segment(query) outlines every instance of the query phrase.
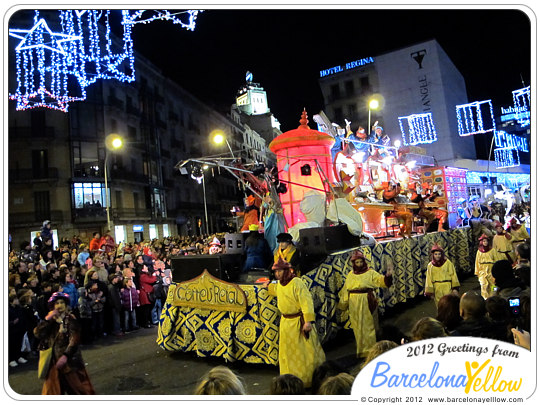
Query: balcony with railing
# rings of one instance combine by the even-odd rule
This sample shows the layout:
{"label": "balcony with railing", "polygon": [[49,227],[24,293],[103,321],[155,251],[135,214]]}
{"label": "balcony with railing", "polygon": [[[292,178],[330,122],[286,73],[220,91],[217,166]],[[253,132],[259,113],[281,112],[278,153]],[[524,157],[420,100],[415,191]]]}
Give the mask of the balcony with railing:
{"label": "balcony with railing", "polygon": [[89,206],[89,207],[78,208],[74,208],[72,211],[73,215],[73,219],[75,223],[93,223],[91,222],[98,223],[105,222],[107,218],[106,213],[106,208],[102,207]]}
{"label": "balcony with railing", "polygon": [[64,212],[60,210],[44,211],[36,211],[32,211],[24,212],[9,212],[9,226],[17,227],[18,226],[24,226],[31,227],[37,229],[41,228],[43,221],[47,219],[51,221],[53,225],[63,223],[66,217],[69,217],[69,212]]}
{"label": "balcony with railing", "polygon": [[151,209],[141,208],[112,208],[110,211],[111,217],[116,220],[131,220],[138,219],[136,220],[151,219]]}
{"label": "balcony with railing", "polygon": [[39,170],[31,169],[9,169],[9,183],[32,183],[39,182],[54,181],[59,179],[59,172],[58,168],[51,167]]}

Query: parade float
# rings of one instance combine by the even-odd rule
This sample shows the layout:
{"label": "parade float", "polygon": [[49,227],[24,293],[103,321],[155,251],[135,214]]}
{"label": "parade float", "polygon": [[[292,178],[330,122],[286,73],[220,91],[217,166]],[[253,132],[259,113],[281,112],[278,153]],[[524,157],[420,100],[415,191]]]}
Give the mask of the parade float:
{"label": "parade float", "polygon": [[[269,146],[276,156],[277,170],[267,171],[257,180],[249,170],[231,166],[226,168],[263,200],[270,201],[287,232],[294,236],[300,251],[316,252],[317,261],[301,276],[312,294],[316,316],[316,328],[322,343],[330,342],[341,328],[350,328],[346,314],[337,310],[338,294],[351,267],[350,256],[354,250],[361,249],[374,271],[384,274],[389,268],[393,268],[394,282],[392,288],[378,292],[379,310],[383,313],[387,309],[418,296],[423,290],[430,248],[435,243],[441,245],[460,274],[471,273],[471,233],[468,227],[450,228],[442,232],[428,232],[420,218],[412,214],[415,225],[411,238],[401,238],[391,231],[392,225],[403,226],[392,213],[399,209],[413,210],[421,207],[409,199],[412,191],[422,194],[422,190],[437,190],[435,197],[425,203],[425,208],[445,211],[455,203],[456,183],[452,177],[461,178],[462,173],[448,168],[436,168],[420,148],[390,146],[384,136],[363,140],[353,138],[349,127],[339,136],[309,128],[306,111],[303,111],[299,128],[280,134]],[[173,281],[160,318],[157,344],[167,351],[195,352],[200,357],[221,357],[227,360],[278,365],[279,313],[276,300],[253,279],[226,277],[226,272],[215,272],[208,266],[188,280],[182,276],[187,267],[175,269],[173,264]],[[401,192],[393,194],[393,204],[382,201],[390,190],[397,190]],[[205,261],[206,254],[189,260]],[[198,163],[213,164],[222,164],[202,159]],[[310,243],[320,237],[319,244]],[[242,237],[234,239],[241,244]]]}

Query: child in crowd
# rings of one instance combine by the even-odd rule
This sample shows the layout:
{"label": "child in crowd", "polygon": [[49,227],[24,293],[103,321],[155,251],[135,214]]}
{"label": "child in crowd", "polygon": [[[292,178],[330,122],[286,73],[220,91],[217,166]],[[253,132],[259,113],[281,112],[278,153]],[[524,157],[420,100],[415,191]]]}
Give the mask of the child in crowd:
{"label": "child in crowd", "polygon": [[133,279],[129,278],[123,279],[123,288],[120,290],[121,294],[121,301],[124,313],[124,332],[127,332],[139,329],[137,325],[136,309],[139,305],[139,293],[135,287]]}
{"label": "child in crowd", "polygon": [[93,337],[96,339],[100,338],[105,335],[104,330],[104,306],[106,301],[106,297],[103,292],[104,291],[99,290],[97,281],[91,282],[87,285],[87,295],[86,299],[89,301],[92,312],[92,327]]}

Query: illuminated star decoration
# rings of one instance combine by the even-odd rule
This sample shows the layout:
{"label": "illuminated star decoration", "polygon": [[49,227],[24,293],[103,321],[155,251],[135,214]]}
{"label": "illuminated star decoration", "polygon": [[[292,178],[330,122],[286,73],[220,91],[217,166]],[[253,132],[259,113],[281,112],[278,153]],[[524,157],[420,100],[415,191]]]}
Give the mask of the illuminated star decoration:
{"label": "illuminated star decoration", "polygon": [[530,92],[531,88],[529,86],[524,88],[516,90],[512,92],[513,96],[516,120],[522,127],[530,125]]}
{"label": "illuminated star decoration", "polygon": [[436,132],[431,113],[426,113],[422,114],[415,114],[398,118],[403,140],[405,145],[409,145],[426,144],[434,142],[437,140],[437,132]]}
{"label": "illuminated star decoration", "polygon": [[458,132],[460,136],[466,136],[485,133],[495,130],[495,122],[491,100],[484,100],[462,105],[457,105],[456,109],[458,125]]}
{"label": "illuminated star decoration", "polygon": [[79,36],[53,32],[49,27],[46,21],[38,18],[37,11],[34,20],[34,25],[30,30],[18,29],[9,29],[9,35],[22,40],[15,49],[17,88],[15,94],[9,96],[17,101],[17,110],[21,110],[36,107],[47,107],[67,112],[68,102],[85,99],[85,95],[70,96],[68,91],[69,77],[67,66],[71,63],[70,55],[65,48],[70,43],[75,43],[81,41]]}
{"label": "illuminated star decoration", "polygon": [[133,82],[135,78],[132,31],[135,23],[147,23],[157,20],[168,20],[189,30],[194,30],[196,17],[201,10],[191,10],[172,13],[167,10],[122,10],[123,35],[119,40],[111,38],[110,10],[59,10],[59,25],[63,32],[53,32],[45,20],[39,17],[39,11],[35,10],[34,25],[31,29],[9,29],[9,35],[22,40],[15,49],[16,73],[16,90],[9,94],[10,99],[17,101],[16,109],[20,111],[37,107],[46,107],[66,112],[70,102],[86,100],[86,87],[100,79],[113,79],[125,82]]}

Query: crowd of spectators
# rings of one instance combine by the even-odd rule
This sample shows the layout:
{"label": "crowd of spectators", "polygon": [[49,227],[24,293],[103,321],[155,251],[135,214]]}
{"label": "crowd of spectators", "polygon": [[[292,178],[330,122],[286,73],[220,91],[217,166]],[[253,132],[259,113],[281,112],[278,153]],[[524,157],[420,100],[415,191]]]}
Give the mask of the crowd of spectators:
{"label": "crowd of spectators", "polygon": [[157,325],[172,277],[171,256],[208,253],[212,241],[221,242],[216,235],[205,237],[173,237],[139,243],[115,244],[109,232],[102,236],[96,232],[89,241],[84,241],[78,236],[60,239],[59,246],[54,247],[50,221],[45,221],[42,230],[32,242],[24,241],[18,250],[10,250],[9,255],[8,271],[9,305],[9,366],[15,367],[28,361],[29,356],[36,357],[38,342],[33,333],[35,327],[49,312],[48,301],[52,294],[60,291],[69,295],[71,312],[76,316],[82,328],[82,344],[90,344],[112,336],[119,337],[142,328],[151,328]]}
{"label": "crowd of spectators", "polygon": [[[70,296],[71,310],[82,326],[83,344],[89,344],[113,336],[121,336],[141,328],[151,328],[157,325],[168,288],[172,280],[171,257],[179,255],[208,254],[212,246],[219,248],[213,252],[223,252],[224,234],[217,234],[204,237],[170,237],[150,242],[107,245],[107,236],[94,235],[89,244],[75,236],[70,240],[64,237],[57,248],[53,248],[51,235],[46,232],[51,224],[44,224],[44,231],[32,242],[23,242],[18,250],[9,252],[9,366],[14,367],[27,362],[28,356],[36,356],[38,342],[33,333],[34,328],[48,313],[47,301],[54,292],[62,291]],[[409,341],[448,336],[469,336],[489,338],[517,344],[530,349],[531,314],[530,241],[515,244],[516,261],[500,260],[493,264],[492,274],[495,287],[488,298],[483,298],[479,291],[473,290],[458,294],[453,293],[443,296],[438,303],[436,316],[420,318],[408,332],[389,327],[377,329],[377,341],[355,367],[345,369],[335,362],[327,361],[315,369],[311,388],[305,388],[298,376],[286,374],[275,377],[270,384],[271,393],[276,395],[311,394],[331,395],[350,394],[354,378],[362,368],[379,355]],[[194,394],[247,394],[242,379],[226,367],[220,366],[203,377]]]}

